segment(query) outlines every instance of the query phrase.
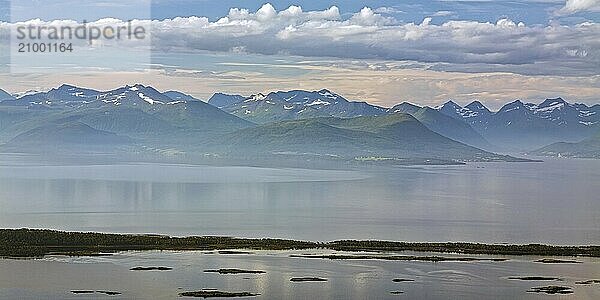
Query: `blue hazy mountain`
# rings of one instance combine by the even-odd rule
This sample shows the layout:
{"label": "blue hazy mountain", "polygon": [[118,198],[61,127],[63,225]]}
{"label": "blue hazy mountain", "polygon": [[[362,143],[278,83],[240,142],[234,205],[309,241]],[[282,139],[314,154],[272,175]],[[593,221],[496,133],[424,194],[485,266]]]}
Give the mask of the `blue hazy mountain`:
{"label": "blue hazy mountain", "polygon": [[376,160],[402,160],[418,158],[424,159],[436,159],[450,161],[510,161],[515,159],[510,157],[494,154],[447,138],[430,130],[409,114],[399,113],[392,113],[379,116],[368,116],[349,118],[328,117],[274,122],[244,129],[235,132],[224,137],[224,143],[233,145],[232,151],[243,151],[239,155],[255,155],[259,154],[274,155],[297,155],[342,158],[353,158],[360,157]]}
{"label": "blue hazy mountain", "polygon": [[406,102],[404,102],[389,109],[389,112],[394,113],[400,112],[409,114],[414,117],[429,129],[444,136],[469,145],[484,149],[493,149],[494,147],[484,138],[468,124],[462,120],[455,118],[449,116],[429,107],[422,107]]}
{"label": "blue hazy mountain", "polygon": [[[0,129],[0,142],[6,142],[25,132],[54,123],[78,122],[89,126],[94,129],[131,137],[139,141],[146,141],[171,145],[201,143],[215,136],[253,125],[249,122],[227,113],[204,102],[181,93],[162,93],[151,87],[140,85],[127,86],[108,91],[99,91],[64,85],[46,92],[29,94],[15,100],[0,102],[0,116],[3,116]],[[168,96],[180,97],[182,99],[174,99]]]}
{"label": "blue hazy mountain", "polygon": [[15,99],[12,95],[1,89],[0,90],[0,102],[6,100],[13,100]]}
{"label": "blue hazy mountain", "polygon": [[[552,138],[560,139],[566,131],[573,131],[570,136],[585,136],[584,128],[595,126],[598,106],[588,107],[582,104],[570,104],[561,99],[551,99],[537,105],[515,102],[507,104],[499,112],[492,112],[479,102],[474,102],[463,108],[451,101],[436,109],[403,103],[391,108],[384,108],[363,102],[353,102],[328,90],[275,92],[265,95],[259,94],[248,97],[216,93],[207,103],[179,91],[160,92],[152,87],[137,84],[106,91],[63,85],[45,92],[29,92],[15,99],[11,98],[0,102],[0,143],[7,147],[44,150],[44,144],[50,144],[50,140],[36,137],[44,135],[59,143],[79,141],[85,145],[94,140],[105,141],[107,145],[118,145],[120,150],[163,149],[206,155],[248,157],[307,154],[348,159],[359,157],[406,159],[438,159],[448,161],[492,161],[513,159],[486,151],[492,148],[485,137],[489,136],[498,141],[503,132],[498,124],[506,123],[519,125],[514,132],[508,132],[506,143],[513,137],[515,145],[520,145],[523,139],[541,132],[537,125],[531,125],[539,118],[553,124],[574,123],[578,126],[568,126]],[[80,138],[88,133],[91,139]],[[546,125],[545,130],[554,129]]]}
{"label": "blue hazy mountain", "polygon": [[577,142],[589,137],[600,129],[600,105],[590,106],[583,104],[571,104],[560,98],[548,99],[538,104],[524,103],[518,100],[506,104],[498,112],[493,112],[480,102],[475,101],[463,107],[451,100],[434,109],[403,103],[388,109],[362,102],[352,102],[328,90],[312,91],[293,90],[286,92],[274,92],[266,95],[258,94],[248,97],[236,95],[215,94],[208,102],[241,118],[257,123],[263,124],[277,121],[306,119],[318,117],[340,117],[347,118],[363,116],[380,116],[388,113],[401,112],[411,114],[432,131],[461,142],[481,148],[516,151],[533,149],[556,142]]}
{"label": "blue hazy mountain", "polygon": [[531,152],[531,154],[545,156],[566,157],[589,158],[600,158],[600,130],[597,134],[580,142],[574,143],[561,142],[552,144],[541,148]]}
{"label": "blue hazy mountain", "polygon": [[208,103],[212,105],[221,109],[231,106],[244,101],[246,97],[240,95],[228,94],[220,93],[216,93],[209,99]]}
{"label": "blue hazy mountain", "polygon": [[450,138],[474,146],[487,149],[494,148],[483,137],[462,121],[452,119],[447,116],[429,108],[423,108],[407,103],[400,104],[388,109],[362,102],[352,102],[328,90],[324,89],[319,91],[306,91],[296,90],[285,92],[275,92],[265,95],[259,94],[248,97],[237,95],[216,94],[210,99],[209,103],[247,120],[263,124],[277,121],[307,119],[319,117],[338,117],[381,116],[389,113],[400,112],[411,114],[431,130]]}
{"label": "blue hazy mountain", "polygon": [[273,92],[266,95],[262,94],[258,94],[247,97],[243,97],[236,95],[215,94],[209,101],[209,103],[239,117],[253,122],[262,124],[279,121],[304,119],[320,117],[343,117],[374,116],[386,114],[386,109],[363,102],[350,101],[339,95],[325,89],[318,91],[308,91],[298,90]]}
{"label": "blue hazy mountain", "polygon": [[49,124],[21,133],[11,140],[11,146],[21,146],[25,147],[32,146],[36,147],[41,144],[52,147],[58,147],[76,145],[94,146],[109,147],[115,145],[124,145],[129,143],[133,140],[127,137],[120,136],[110,132],[95,129],[85,124],[77,122],[67,122],[62,124]]}
{"label": "blue hazy mountain", "polygon": [[468,124],[490,142],[508,149],[532,149],[557,142],[577,142],[590,137],[600,129],[600,105],[588,106],[584,104],[571,104],[561,98],[545,99],[540,104],[527,103],[517,100],[504,105],[498,112],[492,112],[479,102],[474,102],[464,107],[450,101],[437,108],[439,112]]}
{"label": "blue hazy mountain", "polygon": [[222,127],[226,127],[235,129],[251,125],[251,123],[231,115],[191,96],[178,92],[171,91],[162,93],[151,87],[137,84],[132,86],[125,86],[111,91],[98,91],[65,85],[47,92],[24,96],[13,102],[17,105],[23,105],[31,108],[42,107],[49,109],[84,115],[89,111],[95,113],[102,111],[106,115],[114,116],[123,113],[129,118],[138,119],[161,120],[177,127],[207,130],[216,130]]}

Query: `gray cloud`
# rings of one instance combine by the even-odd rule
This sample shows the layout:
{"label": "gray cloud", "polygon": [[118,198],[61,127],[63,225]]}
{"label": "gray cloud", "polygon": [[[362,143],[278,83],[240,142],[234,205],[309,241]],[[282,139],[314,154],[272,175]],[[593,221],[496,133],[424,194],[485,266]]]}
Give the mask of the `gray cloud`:
{"label": "gray cloud", "polygon": [[311,57],[331,57],[353,59],[409,60],[424,63],[438,63],[451,69],[463,69],[467,66],[475,72],[480,68],[489,71],[498,66],[502,71],[526,74],[546,74],[581,75],[598,74],[600,63],[600,24],[588,22],[572,26],[553,24],[546,26],[530,26],[507,19],[501,19],[494,23],[471,21],[450,21],[437,25],[427,18],[420,24],[402,23],[393,18],[384,16],[366,8],[346,19],[342,19],[336,6],[324,11],[303,12],[301,8],[293,6],[284,11],[276,12],[271,5],[265,5],[255,13],[244,10],[232,9],[229,15],[215,22],[210,22],[204,18],[180,18],[153,22],[154,43],[157,49],[175,49],[221,51],[243,50],[248,53],[267,54],[284,54]]}
{"label": "gray cloud", "polygon": [[560,9],[555,13],[558,15],[566,15],[573,14],[578,12],[587,11],[600,11],[600,0],[566,0],[565,6]]}
{"label": "gray cloud", "polygon": [[429,64],[438,70],[470,72],[511,72],[521,74],[585,76],[598,74],[600,69],[600,23],[588,22],[570,26],[557,24],[531,26],[508,19],[501,19],[494,23],[465,20],[433,24],[431,18],[426,18],[419,24],[402,22],[387,15],[382,15],[367,7],[344,19],[336,6],[322,11],[304,11],[298,6],[292,6],[282,11],[277,11],[268,3],[255,12],[234,8],[225,17],[213,22],[204,17],[190,17],[161,20],[142,20],[137,22],[152,29],[153,51],[169,52],[212,51],[243,55],[249,53],[268,55],[289,55],[309,57],[331,57],[345,59],[371,59],[393,61],[411,61],[422,64]]}
{"label": "gray cloud", "polygon": [[163,73],[165,76],[178,77],[202,78],[206,79],[210,78],[219,79],[223,79],[242,80],[246,77],[231,74],[224,72],[202,71],[204,70],[182,70],[175,68],[162,68]]}

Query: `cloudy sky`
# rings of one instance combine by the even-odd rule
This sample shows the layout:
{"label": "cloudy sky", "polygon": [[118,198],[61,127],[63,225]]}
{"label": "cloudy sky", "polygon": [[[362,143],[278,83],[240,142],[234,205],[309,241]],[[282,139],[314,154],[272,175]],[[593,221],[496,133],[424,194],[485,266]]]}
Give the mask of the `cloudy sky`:
{"label": "cloudy sky", "polygon": [[[517,99],[539,101],[543,98],[561,96],[573,102],[599,103],[600,96],[600,0],[561,0],[363,1],[274,1],[270,4],[263,1],[153,0],[132,0],[124,4],[117,0],[81,1],[63,0],[51,2],[34,0],[0,1],[0,29],[9,29],[20,21],[53,24],[84,20],[101,22],[137,19],[136,23],[152,30],[151,58],[145,65],[123,68],[123,64],[115,59],[114,67],[84,68],[83,58],[79,58],[79,65],[65,64],[57,69],[0,74],[0,88],[13,92],[34,89],[47,89],[65,82],[104,90],[137,81],[163,90],[178,89],[206,99],[216,91],[245,94],[297,88],[308,89],[328,88],[353,99],[389,106],[402,101],[433,105],[452,99],[464,104],[478,98],[494,109],[506,101]],[[133,56],[149,48],[122,45],[122,57]],[[8,39],[0,33],[0,42],[9,43]],[[95,57],[95,61],[112,61]]]}

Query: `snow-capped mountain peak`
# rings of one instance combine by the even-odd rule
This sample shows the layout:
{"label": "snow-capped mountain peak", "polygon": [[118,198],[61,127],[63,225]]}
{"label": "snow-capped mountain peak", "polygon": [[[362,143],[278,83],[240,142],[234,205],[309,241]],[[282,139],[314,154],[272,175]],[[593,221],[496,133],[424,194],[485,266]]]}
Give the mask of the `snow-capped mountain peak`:
{"label": "snow-capped mountain peak", "polygon": [[333,100],[337,100],[339,96],[339,95],[336,94],[326,89],[323,89],[318,92],[319,94],[320,95]]}
{"label": "snow-capped mountain peak", "polygon": [[468,107],[463,107],[451,100],[445,103],[441,106],[436,107],[437,110],[447,115],[457,119],[472,118],[477,116],[478,112],[473,110]]}
{"label": "snow-capped mountain peak", "polygon": [[47,92],[41,92],[29,94],[19,97],[17,101],[19,105],[52,107],[59,106],[66,106],[77,107],[94,103],[98,105],[113,105],[117,106],[126,104],[134,106],[170,104],[174,104],[185,103],[185,101],[174,102],[167,94],[162,93],[150,86],[145,86],[141,84],[128,85],[107,91],[99,91],[91,89],[77,87],[72,85],[64,84],[56,88],[51,89]]}
{"label": "snow-capped mountain peak", "polygon": [[554,99],[547,99],[541,103],[540,104],[531,106],[531,107],[536,113],[543,112],[551,112],[558,109],[559,110],[564,108],[570,104],[561,98],[556,98]]}
{"label": "snow-capped mountain peak", "polygon": [[441,105],[434,107],[434,109],[441,110],[448,110],[446,111],[456,110],[461,108],[460,105],[459,105],[452,100],[450,100]]}
{"label": "snow-capped mountain peak", "polygon": [[524,111],[526,108],[525,104],[520,100],[516,100],[514,101],[509,103],[505,105],[500,109],[498,113],[505,113],[513,111],[518,110]]}
{"label": "snow-capped mountain peak", "polygon": [[362,115],[380,115],[386,113],[386,109],[362,102],[351,102],[338,94],[326,89],[322,89],[317,91],[296,90],[271,92],[267,95],[261,94],[257,94],[244,98],[240,101],[241,96],[233,95],[215,94],[209,101],[209,103],[245,119],[256,122],[265,122],[314,117],[334,116],[341,117],[352,117]]}
{"label": "snow-capped mountain peak", "polygon": [[43,91],[35,90],[26,90],[28,91],[21,92],[17,92],[11,95],[14,97],[18,99],[23,97],[38,94],[43,93]]}
{"label": "snow-capped mountain peak", "polygon": [[464,107],[474,112],[481,113],[491,113],[491,111],[484,105],[479,101],[476,100]]}
{"label": "snow-capped mountain peak", "polygon": [[60,90],[64,91],[67,90],[78,89],[78,87],[71,85],[67,84],[63,84],[57,88],[53,89],[56,90]]}

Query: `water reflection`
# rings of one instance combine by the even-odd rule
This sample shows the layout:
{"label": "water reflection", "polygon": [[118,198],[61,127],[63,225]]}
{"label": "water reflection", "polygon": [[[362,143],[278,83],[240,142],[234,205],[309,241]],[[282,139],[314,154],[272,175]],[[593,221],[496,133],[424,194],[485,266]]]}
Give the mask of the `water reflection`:
{"label": "water reflection", "polygon": [[349,238],[419,241],[472,241],[522,243],[535,242],[565,244],[587,244],[600,242],[600,202],[596,201],[600,190],[600,161],[568,160],[553,160],[543,163],[515,163],[475,164],[457,167],[387,168],[358,171],[319,171],[233,167],[226,168],[166,165],[31,166],[21,166],[13,161],[0,168],[0,227],[29,227],[112,232],[152,232],[179,235],[230,235],[248,237],[276,237],[315,240],[329,240]]}
{"label": "water reflection", "polygon": [[[576,285],[576,281],[600,277],[599,260],[590,258],[577,258],[584,263],[565,265],[540,264],[533,262],[538,257],[510,257],[506,262],[399,262],[371,260],[336,261],[313,259],[291,258],[290,254],[300,254],[308,250],[298,251],[255,251],[249,255],[222,255],[204,252],[127,252],[108,257],[51,257],[41,260],[0,260],[0,297],[26,299],[56,298],[65,299],[79,298],[69,293],[72,289],[111,290],[122,292],[125,299],[174,299],[179,292],[213,288],[223,291],[260,293],[265,299],[386,299],[392,297],[390,291],[403,291],[402,297],[413,299],[446,299],[450,297],[462,299],[541,299],[544,295],[526,293],[531,287],[552,284],[572,287],[575,294],[566,296],[575,299],[599,299],[600,291],[595,285]],[[263,274],[221,275],[202,271],[219,268],[235,268],[267,271]],[[511,276],[524,276],[529,275],[559,277],[562,281],[550,282],[507,280]],[[172,266],[172,271],[155,272],[129,271],[134,266]],[[314,276],[328,278],[327,282],[292,283],[290,277]],[[408,278],[416,281],[398,283],[391,281],[395,278]],[[321,254],[327,254],[332,252],[312,250]],[[418,255],[428,255],[425,253],[410,253]]]}

